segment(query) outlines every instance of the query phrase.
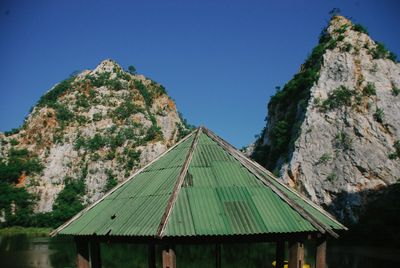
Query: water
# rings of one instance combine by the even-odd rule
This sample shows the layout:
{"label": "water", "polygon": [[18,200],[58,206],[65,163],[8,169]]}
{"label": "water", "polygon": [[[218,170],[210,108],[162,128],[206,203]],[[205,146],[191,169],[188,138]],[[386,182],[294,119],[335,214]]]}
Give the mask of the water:
{"label": "water", "polygon": [[[33,268],[39,267],[48,268],[54,268],[75,267],[75,246],[72,239],[66,238],[35,237],[22,235],[0,237],[0,268],[18,268],[22,267]],[[339,268],[400,267],[400,249],[388,249],[364,247],[328,245],[328,268]],[[274,244],[264,243],[257,244],[230,244],[222,247],[222,267],[271,267],[271,263],[274,259]],[[147,267],[147,245],[113,244],[101,244],[103,267]],[[178,267],[214,267],[214,247],[207,245],[197,245],[195,246],[177,246],[176,250]],[[306,262],[313,266],[312,250],[313,246],[309,243],[306,247]],[[157,261],[157,267],[161,267],[161,247],[157,247],[156,251]]]}

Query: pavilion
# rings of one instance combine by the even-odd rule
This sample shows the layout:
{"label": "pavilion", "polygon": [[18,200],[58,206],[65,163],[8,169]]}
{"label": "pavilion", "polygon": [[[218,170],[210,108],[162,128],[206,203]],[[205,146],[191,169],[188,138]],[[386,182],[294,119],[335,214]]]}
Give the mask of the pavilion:
{"label": "pavilion", "polygon": [[275,178],[273,174],[245,156],[239,151],[205,127],[199,127],[150,163],[139,170],[128,179],[115,187],[99,200],[79,213],[52,233],[53,236],[58,234],[74,236],[77,248],[77,263],[79,268],[88,267],[101,267],[101,257],[99,243],[108,242],[144,243],[148,245],[149,268],[155,268],[155,245],[163,245],[162,258],[163,268],[176,268],[176,258],[173,245],[203,243],[216,245],[215,249],[216,267],[221,267],[221,244],[235,242],[276,242],[276,267],[282,268],[284,264],[285,242],[288,242],[289,268],[302,268],[304,261],[304,252],[303,241],[311,239],[316,239],[316,268],[326,268],[326,240],[328,236],[338,237],[336,232],[348,229],[321,208],[297,193]]}

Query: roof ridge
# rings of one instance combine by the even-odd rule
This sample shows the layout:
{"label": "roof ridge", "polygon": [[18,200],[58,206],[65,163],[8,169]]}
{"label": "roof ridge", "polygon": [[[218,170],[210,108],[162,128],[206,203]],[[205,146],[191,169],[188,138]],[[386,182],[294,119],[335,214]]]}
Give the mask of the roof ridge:
{"label": "roof ridge", "polygon": [[[237,160],[246,168],[252,173],[262,182],[270,188],[276,194],[304,218],[308,221],[318,230],[322,233],[328,232],[330,234],[335,237],[339,236],[328,226],[324,223],[315,218],[312,214],[307,211],[293,200],[285,193],[279,189],[269,181],[271,179],[266,177],[264,173],[263,173],[265,169],[258,165],[254,163],[242,154],[235,148],[230,144],[225,141],[217,135],[208,129],[203,127],[205,134],[207,135],[216,142]],[[303,201],[305,198],[298,195]],[[333,221],[337,222],[336,220]]]}
{"label": "roof ridge", "polygon": [[91,209],[99,203],[118,189],[133,179],[136,175],[140,173],[151,165],[165,155],[182,143],[190,138],[195,132],[196,131],[193,131],[187,135],[181,140],[161,154],[146,165],[139,169],[127,179],[124,181],[118,184],[99,199],[87,207],[82,210],[77,214],[69,220],[50,233],[50,236],[53,237],[56,235],[66,227],[79,218],[86,212]]}
{"label": "roof ridge", "polygon": [[173,191],[169,200],[167,206],[161,219],[160,225],[159,225],[156,236],[161,239],[164,235],[164,232],[168,222],[170,216],[177,199],[185,177],[192,159],[194,150],[197,146],[200,135],[205,127],[201,126],[191,133],[196,132],[194,139],[188,152],[184,163],[176,181]]}

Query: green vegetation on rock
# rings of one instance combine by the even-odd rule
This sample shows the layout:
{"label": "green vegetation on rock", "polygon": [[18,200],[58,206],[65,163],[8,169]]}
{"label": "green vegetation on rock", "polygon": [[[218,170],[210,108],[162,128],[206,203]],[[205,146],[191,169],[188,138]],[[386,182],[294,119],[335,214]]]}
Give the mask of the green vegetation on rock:
{"label": "green vegetation on rock", "polygon": [[380,108],[376,108],[376,112],[374,114],[374,118],[377,122],[382,123],[383,123],[384,116],[384,112],[383,109]]}
{"label": "green vegetation on rock", "polygon": [[66,178],[64,181],[65,182],[65,186],[61,192],[58,195],[53,205],[53,210],[51,213],[52,222],[53,221],[51,225],[56,226],[60,225],[84,208],[82,201],[83,196],[85,193],[85,184],[83,179]]}
{"label": "green vegetation on rock", "polygon": [[319,73],[323,59],[323,55],[327,49],[334,49],[337,44],[337,40],[333,39],[325,28],[320,35],[319,44],[314,48],[298,73],[282,89],[278,88],[276,94],[272,96],[268,105],[268,113],[276,118],[276,122],[269,134],[270,144],[263,144],[263,138],[265,134],[265,130],[260,134],[260,138],[256,142],[254,152],[252,156],[256,161],[272,170],[277,168],[279,158],[285,160],[293,147],[294,140],[299,134],[301,124],[305,111],[305,107],[310,97],[310,89],[319,78]]}
{"label": "green vegetation on rock", "polygon": [[35,174],[39,173],[43,170],[43,166],[35,155],[31,153],[26,149],[19,149],[11,148],[8,153],[8,157],[4,158],[0,158],[0,182],[13,183],[17,183],[19,177],[24,173],[27,175]]}
{"label": "green vegetation on rock", "polygon": [[369,34],[367,29],[362,25],[357,23],[358,24],[355,24],[352,26],[352,30],[362,33],[369,35],[367,34]]}
{"label": "green vegetation on rock", "polygon": [[363,90],[363,94],[366,96],[369,96],[376,95],[376,88],[374,83],[368,82],[366,86],[365,86]]}
{"label": "green vegetation on rock", "polygon": [[329,110],[339,108],[345,106],[351,106],[352,102],[352,97],[356,95],[355,91],[348,88],[344,86],[340,86],[340,87],[334,90],[328,94],[328,98],[322,102],[322,107],[321,105],[322,110]]}
{"label": "green vegetation on rock", "polygon": [[2,181],[0,181],[0,211],[4,211],[5,218],[6,222],[0,223],[0,227],[9,226],[30,226],[33,213],[33,207],[35,199],[34,195],[27,192],[25,188],[17,188],[12,184]]}
{"label": "green vegetation on rock", "polygon": [[108,169],[104,172],[106,172],[107,178],[106,183],[103,189],[104,192],[107,192],[116,186],[118,183],[116,179],[114,174],[113,174],[112,170]]}
{"label": "green vegetation on rock", "polygon": [[53,106],[58,100],[62,95],[66,93],[71,89],[73,81],[75,80],[75,75],[71,77],[62,81],[40,98],[37,104],[37,106],[41,107],[46,106]]}
{"label": "green vegetation on rock", "polygon": [[395,141],[395,142],[393,146],[395,150],[395,151],[389,154],[389,158],[394,160],[395,159],[400,158],[400,140],[399,140]]}
{"label": "green vegetation on rock", "polygon": [[375,49],[370,50],[371,53],[374,59],[389,59],[396,63],[397,60],[397,56],[396,54],[392,52],[387,50],[384,44],[379,42],[376,42],[376,46]]}
{"label": "green vegetation on rock", "polygon": [[352,147],[352,142],[353,142],[350,136],[343,131],[341,131],[335,136],[334,145],[337,149],[345,150],[343,151],[350,150]]}

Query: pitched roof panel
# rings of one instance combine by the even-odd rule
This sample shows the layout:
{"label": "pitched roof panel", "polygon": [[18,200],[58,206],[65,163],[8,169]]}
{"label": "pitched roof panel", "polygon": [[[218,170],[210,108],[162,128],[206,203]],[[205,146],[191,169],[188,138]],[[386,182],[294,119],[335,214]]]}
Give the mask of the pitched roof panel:
{"label": "pitched roof panel", "polygon": [[332,229],[345,229],[345,227],[324,211],[277,180],[271,173],[247,158],[227,143],[210,131],[201,127],[125,182],[113,189],[102,198],[55,231],[61,234],[84,235],[150,236],[155,237],[204,236],[219,236],[309,232],[327,232],[333,234]]}

